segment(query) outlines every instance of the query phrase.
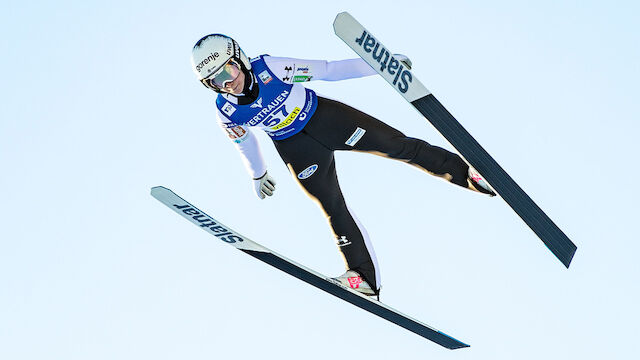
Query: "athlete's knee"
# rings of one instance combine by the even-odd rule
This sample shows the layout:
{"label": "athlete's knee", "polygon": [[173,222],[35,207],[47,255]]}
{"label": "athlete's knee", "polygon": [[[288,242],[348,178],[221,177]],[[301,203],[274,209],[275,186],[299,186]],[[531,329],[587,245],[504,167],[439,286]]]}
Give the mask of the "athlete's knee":
{"label": "athlete's knee", "polygon": [[434,146],[423,140],[415,138],[405,137],[402,141],[404,144],[404,158],[413,164],[424,165],[428,167],[431,172],[443,166],[448,159],[448,155],[445,149]]}
{"label": "athlete's knee", "polygon": [[325,214],[327,218],[340,218],[345,216],[348,214],[348,210],[342,194],[338,188],[331,191],[326,191],[329,189],[325,189],[312,195],[310,194],[313,200],[315,200],[321,208]]}
{"label": "athlete's knee", "polygon": [[399,135],[392,138],[390,142],[391,144],[386,154],[391,158],[411,162],[417,158],[423,150],[429,146],[429,144],[422,140],[414,138],[407,137],[400,133]]}

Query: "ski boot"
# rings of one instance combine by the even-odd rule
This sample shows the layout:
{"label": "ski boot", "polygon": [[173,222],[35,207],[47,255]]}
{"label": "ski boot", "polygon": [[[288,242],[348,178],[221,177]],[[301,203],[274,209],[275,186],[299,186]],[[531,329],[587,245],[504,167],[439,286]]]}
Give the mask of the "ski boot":
{"label": "ski boot", "polygon": [[470,166],[468,170],[468,176],[467,180],[469,189],[482,193],[487,194],[490,196],[496,196],[496,194],[489,185],[483,178],[474,168]]}
{"label": "ski boot", "polygon": [[365,295],[375,297],[379,299],[379,291],[374,290],[367,281],[362,278],[358,272],[352,270],[348,270],[342,275],[332,279],[339,281],[341,285],[353,289]]}

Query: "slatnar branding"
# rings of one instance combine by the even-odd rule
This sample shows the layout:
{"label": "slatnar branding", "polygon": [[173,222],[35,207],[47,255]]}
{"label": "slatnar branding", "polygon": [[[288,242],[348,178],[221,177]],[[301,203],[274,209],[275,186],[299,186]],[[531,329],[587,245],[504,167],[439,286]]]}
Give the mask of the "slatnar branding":
{"label": "slatnar branding", "polygon": [[395,75],[393,82],[401,93],[406,93],[413,78],[411,72],[405,68],[403,64],[392,56],[386,48],[374,37],[365,30],[364,29],[361,37],[355,39],[355,42],[362,47],[365,52],[369,53],[374,60],[380,64],[380,71],[383,72],[385,71],[392,75]]}
{"label": "slatnar branding", "polygon": [[223,241],[229,243],[241,242],[245,240],[242,237],[219,225],[212,219],[206,215],[195,209],[189,205],[183,205],[173,204],[174,207],[180,210],[185,214],[191,216],[195,220],[200,223],[200,226],[209,229],[213,235],[219,238]]}

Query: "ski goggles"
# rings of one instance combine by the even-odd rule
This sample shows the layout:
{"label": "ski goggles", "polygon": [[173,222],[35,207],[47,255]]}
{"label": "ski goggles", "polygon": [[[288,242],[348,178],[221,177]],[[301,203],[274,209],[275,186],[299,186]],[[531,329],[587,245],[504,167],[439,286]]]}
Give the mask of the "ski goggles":
{"label": "ski goggles", "polygon": [[233,58],[226,62],[217,72],[213,74],[211,78],[210,78],[204,80],[211,86],[220,88],[224,88],[225,83],[234,81],[240,73],[240,66]]}

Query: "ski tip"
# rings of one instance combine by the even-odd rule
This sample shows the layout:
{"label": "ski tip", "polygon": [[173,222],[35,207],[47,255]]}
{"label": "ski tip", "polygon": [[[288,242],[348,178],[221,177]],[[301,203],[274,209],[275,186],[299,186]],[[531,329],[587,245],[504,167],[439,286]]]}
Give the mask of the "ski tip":
{"label": "ski tip", "polygon": [[336,26],[339,21],[341,21],[341,19],[348,18],[354,19],[347,11],[343,11],[343,12],[338,13],[335,18],[333,23],[334,31],[336,30]]}
{"label": "ski tip", "polygon": [[164,192],[172,192],[171,190],[163,186],[155,186],[151,188],[150,194],[155,197],[156,197],[157,194]]}

